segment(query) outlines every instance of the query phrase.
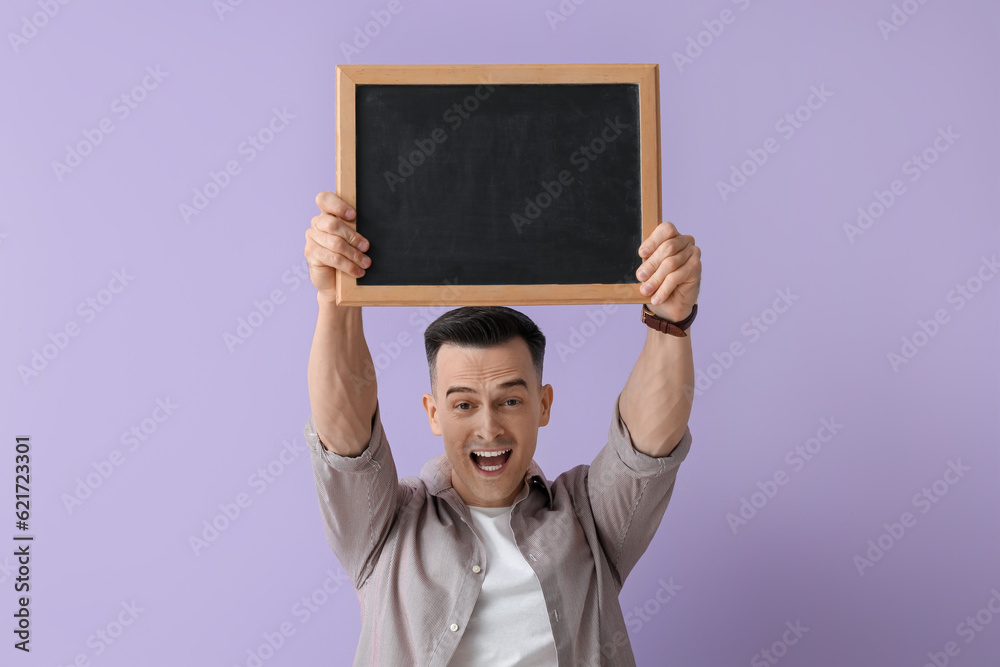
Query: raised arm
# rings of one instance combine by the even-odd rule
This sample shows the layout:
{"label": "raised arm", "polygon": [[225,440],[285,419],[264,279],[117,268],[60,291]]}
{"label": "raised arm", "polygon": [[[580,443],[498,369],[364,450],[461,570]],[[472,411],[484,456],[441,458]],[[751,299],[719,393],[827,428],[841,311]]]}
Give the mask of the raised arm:
{"label": "raised arm", "polygon": [[328,542],[357,589],[364,585],[375,566],[403,498],[388,442],[382,429],[373,362],[362,329],[361,307],[337,306],[334,293],[336,268],[360,276],[371,261],[364,255],[369,243],[347,222],[356,218],[345,202],[329,191],[316,196],[322,214],[315,216],[306,235],[306,252],[311,278],[318,291],[319,313],[308,366],[308,384],[312,415],[304,430],[312,462],[322,519]]}
{"label": "raised arm", "polygon": [[[694,375],[690,337],[665,334],[650,328],[638,360],[614,407],[608,443],[596,457],[588,472],[587,490],[599,538],[619,583],[623,582],[651,541],[670,500],[679,466],[690,450],[691,437],[687,427],[693,395]],[[690,314],[697,299],[701,271],[700,252],[691,236],[681,236],[671,223],[661,223],[638,249],[644,261],[637,271],[642,293],[652,298],[650,308],[657,316],[672,322],[681,322]]]}
{"label": "raised arm", "polygon": [[[690,335],[681,337],[661,333],[650,328],[638,360],[629,377],[619,399],[620,414],[632,437],[636,450],[654,457],[667,456],[677,445],[686,431],[694,394],[694,370]],[[701,252],[690,235],[681,235],[671,223],[664,222],[640,245],[639,254],[644,260],[637,271],[637,278],[645,283],[639,289],[651,299],[649,307],[657,316],[672,322],[679,322],[687,318],[696,303],[701,280]]]}
{"label": "raised arm", "polygon": [[377,399],[377,390],[373,361],[363,333],[361,307],[337,306],[335,294],[335,277],[337,269],[362,277],[370,261],[363,251],[368,250],[368,242],[348,223],[357,216],[345,202],[332,192],[324,192],[317,195],[316,202],[322,212],[314,217],[307,232],[305,254],[309,265],[310,277],[317,290],[319,312],[308,364],[308,388],[312,414],[320,440],[326,449],[343,456],[356,456],[362,453],[370,438]]}

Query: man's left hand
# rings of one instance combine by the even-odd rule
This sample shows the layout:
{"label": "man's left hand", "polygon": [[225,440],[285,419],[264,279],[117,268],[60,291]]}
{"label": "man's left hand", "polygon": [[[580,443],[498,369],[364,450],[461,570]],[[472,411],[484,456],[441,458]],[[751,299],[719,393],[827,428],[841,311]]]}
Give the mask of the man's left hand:
{"label": "man's left hand", "polygon": [[650,298],[649,309],[658,316],[672,322],[679,322],[690,314],[697,300],[701,277],[701,250],[695,244],[693,236],[681,234],[671,222],[661,222],[639,247],[638,253],[644,260],[636,272],[637,279],[641,281],[640,293]]}

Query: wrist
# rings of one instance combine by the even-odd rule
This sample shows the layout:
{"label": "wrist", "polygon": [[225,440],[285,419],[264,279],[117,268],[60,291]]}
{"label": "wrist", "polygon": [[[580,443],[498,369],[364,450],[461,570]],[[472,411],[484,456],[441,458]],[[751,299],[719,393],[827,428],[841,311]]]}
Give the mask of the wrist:
{"label": "wrist", "polygon": [[697,302],[692,307],[687,315],[683,319],[675,321],[668,319],[658,315],[650,309],[648,304],[642,304],[641,321],[652,329],[662,333],[677,337],[688,337],[687,331],[694,321],[697,314]]}
{"label": "wrist", "polygon": [[337,305],[335,299],[317,296],[318,310],[317,325],[323,327],[330,326],[337,330],[348,330],[362,327],[362,307],[356,306]]}
{"label": "wrist", "polygon": [[316,297],[320,306],[327,305],[331,305],[336,306],[337,304],[336,290],[334,288],[327,290],[317,291]]}

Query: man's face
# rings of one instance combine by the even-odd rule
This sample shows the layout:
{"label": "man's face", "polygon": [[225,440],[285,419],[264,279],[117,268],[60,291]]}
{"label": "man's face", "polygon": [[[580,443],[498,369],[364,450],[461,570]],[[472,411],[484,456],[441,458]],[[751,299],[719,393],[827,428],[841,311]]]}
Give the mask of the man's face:
{"label": "man's face", "polygon": [[510,506],[522,487],[527,468],[535,451],[538,429],[548,423],[552,397],[552,385],[540,386],[527,343],[518,336],[503,344],[486,348],[462,347],[450,344],[442,345],[437,354],[434,395],[424,393],[423,402],[433,433],[442,436],[446,453],[453,469],[452,486],[467,505],[490,507]]}

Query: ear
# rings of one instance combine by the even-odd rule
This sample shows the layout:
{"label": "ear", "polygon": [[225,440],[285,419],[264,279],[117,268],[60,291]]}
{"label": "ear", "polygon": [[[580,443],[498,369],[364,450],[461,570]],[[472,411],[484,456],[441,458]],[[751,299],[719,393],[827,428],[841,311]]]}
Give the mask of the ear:
{"label": "ear", "polygon": [[539,426],[546,426],[549,421],[551,408],[553,397],[553,389],[551,383],[542,387],[541,394],[541,410]]}
{"label": "ear", "polygon": [[437,418],[437,409],[435,401],[432,395],[425,393],[422,400],[424,408],[427,414],[431,430],[436,435],[441,436],[442,434]]}

